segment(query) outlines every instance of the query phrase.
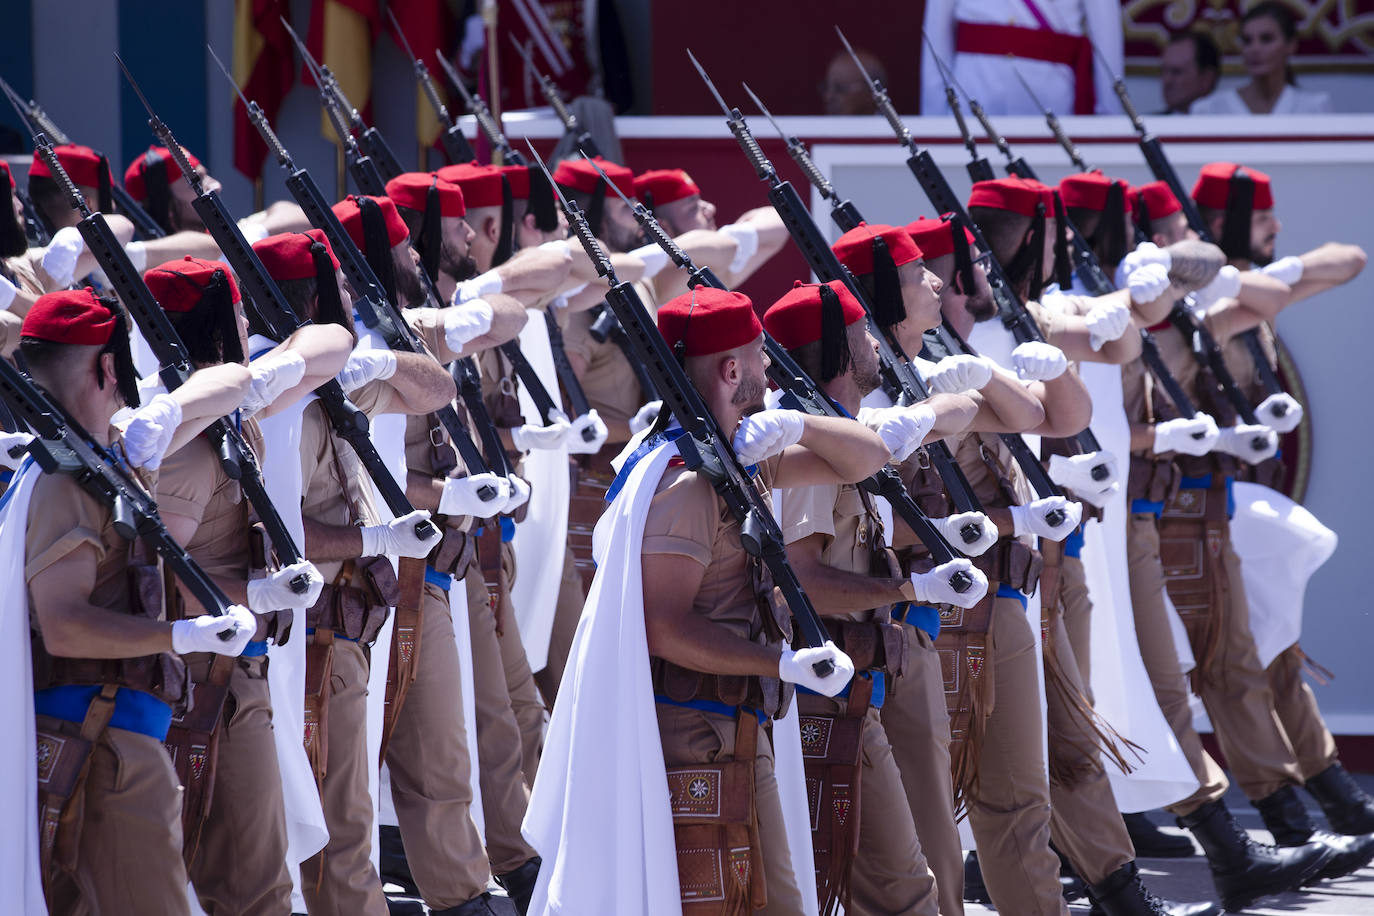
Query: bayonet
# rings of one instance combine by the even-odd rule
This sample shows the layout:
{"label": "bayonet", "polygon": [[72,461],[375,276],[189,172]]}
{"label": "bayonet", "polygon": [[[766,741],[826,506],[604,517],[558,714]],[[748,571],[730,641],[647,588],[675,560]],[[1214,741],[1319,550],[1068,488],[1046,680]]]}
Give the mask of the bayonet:
{"label": "bayonet", "polygon": [[1043,112],[1047,125],[1056,139],[1063,148],[1074,165],[1081,171],[1090,171],[1077,147],[1067,135],[1053,110],[1043,104],[1018,68],[1013,65],[1013,70],[1018,80],[1036,105]]}
{"label": "bayonet", "polygon": [[480,95],[469,92],[461,76],[447,59],[436,50],[437,58],[442,68],[463,99],[467,112],[473,116],[479,128],[495,151],[501,155],[502,161],[510,164],[525,165],[525,158],[513,149],[505,136],[501,127]]}
{"label": "bayonet", "polygon": [[977,161],[981,158],[964,117],[957,93],[952,83],[952,75],[937,53],[927,34],[923,32],[922,36],[927,47],[927,51],[935,62],[944,87],[947,104],[956,121],[958,129],[972,160]]}
{"label": "bayonet", "polygon": [[470,162],[476,158],[474,153],[464,134],[451,116],[425,63],[416,56],[390,6],[386,9],[395,36],[407,56],[411,59],[418,83],[435,113],[441,128],[440,139],[450,164]]}
{"label": "bayonet", "polygon": [[585,130],[566,104],[558,87],[551,78],[537,68],[530,53],[512,34],[510,41],[522,58],[528,71],[538,81],[541,93],[565,128],[567,135],[573,137],[576,148],[590,156],[601,155],[598,145],[589,132]]}

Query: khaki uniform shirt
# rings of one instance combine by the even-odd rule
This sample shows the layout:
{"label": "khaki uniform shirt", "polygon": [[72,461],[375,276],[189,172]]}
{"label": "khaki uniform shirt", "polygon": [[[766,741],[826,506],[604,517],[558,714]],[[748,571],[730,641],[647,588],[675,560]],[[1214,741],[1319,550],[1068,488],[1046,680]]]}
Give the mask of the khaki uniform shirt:
{"label": "khaki uniform shirt", "polygon": [[[821,562],[825,565],[842,571],[867,575],[873,571],[874,545],[883,546],[883,525],[875,511],[866,506],[862,493],[856,484],[830,484],[786,489],[782,502],[782,515],[779,521],[783,529],[784,541],[788,545],[817,533],[823,536]],[[865,621],[889,617],[890,607],[857,612],[845,616],[852,620]]]}
{"label": "khaki uniform shirt", "polygon": [[[613,340],[599,342],[589,333],[597,311],[590,309],[569,316],[565,334],[565,350],[580,357],[587,365],[580,379],[589,404],[603,420],[628,423],[649,398],[641,389],[638,379],[625,354]],[[635,287],[652,318],[656,316],[657,306],[650,286],[640,282]]]}

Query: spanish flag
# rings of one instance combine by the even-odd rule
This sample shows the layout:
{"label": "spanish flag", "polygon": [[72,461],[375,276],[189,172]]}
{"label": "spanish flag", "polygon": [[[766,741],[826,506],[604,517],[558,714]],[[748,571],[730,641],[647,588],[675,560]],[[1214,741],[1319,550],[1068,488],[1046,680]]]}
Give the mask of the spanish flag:
{"label": "spanish flag", "polygon": [[[259,104],[269,121],[275,121],[283,101],[293,83],[293,56],[292,43],[280,19],[287,13],[285,0],[236,0],[233,51],[233,75],[246,97]],[[255,182],[261,178],[267,148],[249,119],[244,105],[236,96],[234,102],[234,162],[236,169]]]}
{"label": "spanish flag", "polygon": [[[447,87],[435,55],[435,49],[449,49],[456,29],[456,19],[444,0],[408,0],[408,2],[391,4],[391,11],[402,34],[412,50],[427,67],[445,104],[449,104]],[[422,89],[417,83],[417,135],[421,152],[437,143],[441,127],[437,117]],[[450,116],[455,113],[450,107]]]}
{"label": "spanish flag", "polygon": [[[312,55],[332,72],[345,96],[366,121],[370,122],[371,63],[372,45],[381,25],[381,13],[378,0],[312,0],[307,45]],[[322,133],[327,138],[338,142],[326,113],[322,118]]]}

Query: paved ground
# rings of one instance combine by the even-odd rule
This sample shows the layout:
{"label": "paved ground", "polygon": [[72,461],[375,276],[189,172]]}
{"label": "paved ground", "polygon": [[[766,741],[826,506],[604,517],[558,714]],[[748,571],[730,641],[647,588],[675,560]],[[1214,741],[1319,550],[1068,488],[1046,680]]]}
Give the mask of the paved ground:
{"label": "paved ground", "polygon": [[[1266,898],[1244,912],[1261,916],[1291,916],[1296,913],[1322,914],[1326,916],[1374,916],[1374,868],[1367,867],[1346,878],[1324,882],[1304,893],[1292,893]],[[1140,859],[1141,872],[1151,890],[1165,898],[1190,901],[1216,898],[1205,860],[1200,852],[1196,857],[1189,859]],[[1259,841],[1271,842],[1258,814],[1239,791],[1233,787],[1225,800],[1240,824]],[[1357,778],[1366,791],[1374,793],[1374,774],[1358,774]],[[1316,806],[1305,793],[1299,792],[1307,803],[1315,823],[1325,825]],[[966,912],[970,915],[995,913],[993,908],[970,904]],[[1152,817],[1159,825],[1172,824],[1172,819],[1155,811]],[[1071,905],[1070,910],[1076,916],[1088,913],[1088,906]],[[1185,833],[1169,825],[1165,832]]]}

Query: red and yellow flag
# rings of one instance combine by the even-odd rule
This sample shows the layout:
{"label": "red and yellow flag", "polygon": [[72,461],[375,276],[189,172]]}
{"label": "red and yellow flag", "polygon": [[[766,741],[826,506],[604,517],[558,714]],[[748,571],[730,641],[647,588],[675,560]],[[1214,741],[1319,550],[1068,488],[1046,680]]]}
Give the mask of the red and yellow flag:
{"label": "red and yellow flag", "polygon": [[[332,72],[345,96],[360,113],[365,121],[371,122],[370,101],[372,74],[371,66],[372,46],[381,25],[381,12],[378,0],[312,0],[307,45],[312,55]],[[327,115],[322,115],[322,132],[325,137],[338,142]]]}
{"label": "red and yellow flag", "polygon": [[[449,105],[448,89],[435,53],[436,49],[449,49],[456,27],[456,20],[445,0],[409,0],[402,3],[393,2],[390,7],[403,36],[413,52],[428,68],[442,99]],[[417,83],[417,134],[421,151],[437,143],[440,130],[439,121],[423,91]],[[454,111],[450,107],[450,115],[462,114]]]}
{"label": "red and yellow flag", "polygon": [[[269,121],[274,121],[293,82],[292,43],[279,17],[287,14],[285,0],[236,0],[233,48],[233,75],[246,97],[259,104]],[[234,164],[236,169],[254,182],[260,178],[268,149],[248,117],[246,108],[236,95],[234,102]]]}

